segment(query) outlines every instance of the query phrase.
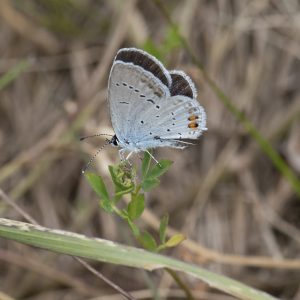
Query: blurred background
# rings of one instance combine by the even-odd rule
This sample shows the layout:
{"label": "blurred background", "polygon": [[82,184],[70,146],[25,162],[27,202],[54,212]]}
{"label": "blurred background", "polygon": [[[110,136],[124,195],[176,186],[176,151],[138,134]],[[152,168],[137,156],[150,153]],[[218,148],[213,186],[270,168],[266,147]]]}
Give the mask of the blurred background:
{"label": "blurred background", "polygon": [[[145,49],[157,57],[170,69],[181,69],[191,76],[198,90],[198,99],[207,112],[208,129],[196,145],[183,150],[163,149],[155,150],[156,158],[172,159],[175,163],[163,178],[161,186],[147,195],[147,210],[144,214],[140,226],[156,233],[157,219],[168,212],[170,216],[170,226],[185,234],[189,240],[167,254],[231,277],[283,299],[300,299],[300,201],[291,185],[283,177],[253,139],[211,90],[198,67],[194,64],[156,1],[148,0],[139,1],[51,0],[16,1],[0,0],[0,69],[1,75],[0,108],[0,189],[43,226],[67,230],[137,246],[122,221],[104,213],[98,206],[97,199],[81,172],[88,160],[105,141],[100,138],[79,142],[80,136],[99,133],[113,133],[107,103],[107,81],[112,61],[119,48],[132,46]],[[300,167],[300,2],[296,0],[227,0],[200,0],[178,1],[162,1],[167,11],[208,73],[232,100],[236,107],[246,115],[299,177]],[[69,257],[40,250],[2,239],[0,243],[0,299],[123,299],[117,293]],[[139,270],[91,262],[102,273],[129,292],[138,291],[134,295],[139,299],[184,299],[183,293],[169,277],[161,271],[149,273]],[[108,146],[96,157],[91,169],[103,176],[110,187],[107,165],[119,162],[118,149]],[[197,299],[234,299],[207,287],[204,283],[181,276]],[[17,220],[24,220],[16,210],[0,198],[0,216]]]}

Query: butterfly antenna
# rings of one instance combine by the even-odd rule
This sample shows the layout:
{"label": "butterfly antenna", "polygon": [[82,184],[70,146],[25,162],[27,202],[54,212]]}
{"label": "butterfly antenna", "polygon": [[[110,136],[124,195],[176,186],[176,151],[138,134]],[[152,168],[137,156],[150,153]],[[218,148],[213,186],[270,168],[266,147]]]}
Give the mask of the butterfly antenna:
{"label": "butterfly antenna", "polygon": [[84,174],[89,167],[92,162],[93,162],[96,157],[103,149],[105,147],[111,143],[111,140],[107,139],[106,140],[106,141],[97,151],[88,162],[82,170],[82,174]]}
{"label": "butterfly antenna", "polygon": [[145,150],[154,161],[161,167],[163,167],[161,165],[151,153],[147,150]]}
{"label": "butterfly antenna", "polygon": [[92,135],[81,137],[80,140],[81,141],[87,138],[95,137],[104,136],[108,136],[113,137],[113,135],[107,134],[94,134],[96,135]]}

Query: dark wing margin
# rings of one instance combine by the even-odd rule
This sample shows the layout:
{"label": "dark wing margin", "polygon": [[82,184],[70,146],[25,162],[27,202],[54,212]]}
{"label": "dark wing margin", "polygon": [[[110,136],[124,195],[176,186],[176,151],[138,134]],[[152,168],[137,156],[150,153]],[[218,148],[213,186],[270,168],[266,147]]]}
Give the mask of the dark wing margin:
{"label": "dark wing margin", "polygon": [[190,77],[185,74],[184,72],[175,70],[170,72],[172,83],[170,88],[170,92],[171,96],[180,95],[186,96],[195,100],[197,96],[197,92],[194,84]]}
{"label": "dark wing margin", "polygon": [[119,50],[116,56],[115,61],[121,61],[127,63],[131,63],[138,66],[142,67],[145,70],[151,73],[156,77],[165,85],[169,88],[171,85],[171,78],[169,73],[164,67],[156,58],[142,50],[134,48],[124,48]]}

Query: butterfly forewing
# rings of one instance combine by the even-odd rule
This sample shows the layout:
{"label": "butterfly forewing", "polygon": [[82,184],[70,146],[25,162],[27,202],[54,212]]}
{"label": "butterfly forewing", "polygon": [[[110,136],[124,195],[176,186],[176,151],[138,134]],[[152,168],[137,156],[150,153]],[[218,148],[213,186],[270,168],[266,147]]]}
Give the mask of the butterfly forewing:
{"label": "butterfly forewing", "polygon": [[[120,55],[118,54],[112,68],[109,81],[109,92],[108,96],[112,122],[113,127],[119,140],[124,142],[126,141],[135,142],[141,139],[140,135],[144,132],[139,132],[138,127],[141,122],[140,116],[146,112],[163,99],[165,99],[170,95],[168,87],[162,83],[162,80],[168,83],[169,77],[164,75],[167,71],[159,69],[161,66],[151,67],[151,62],[147,64],[147,68],[153,70],[159,70],[159,77],[156,77],[151,71],[146,71],[143,67],[128,61],[128,56],[124,56],[123,50],[121,53],[124,57],[124,61],[120,60]],[[125,51],[125,53],[130,52],[131,51]],[[132,59],[136,63],[133,57]]]}

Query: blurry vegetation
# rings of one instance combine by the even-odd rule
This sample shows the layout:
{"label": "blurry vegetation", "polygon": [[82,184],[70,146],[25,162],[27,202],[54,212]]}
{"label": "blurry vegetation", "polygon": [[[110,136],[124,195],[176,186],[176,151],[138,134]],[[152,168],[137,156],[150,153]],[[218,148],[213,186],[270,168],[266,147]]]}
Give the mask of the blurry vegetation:
{"label": "blurry vegetation", "polygon": [[164,39],[161,43],[157,44],[153,40],[149,39],[144,43],[143,48],[146,51],[150,53],[164,63],[165,63],[165,59],[168,55],[168,54],[177,49],[180,49],[182,45],[181,42],[180,38],[178,34],[178,29],[171,26],[170,27],[166,29],[166,31]]}
{"label": "blurry vegetation", "polygon": [[113,12],[110,12],[108,7],[105,7],[101,1],[95,1],[93,4],[92,1],[54,0],[49,1],[47,0],[40,0],[38,1],[25,1],[24,3],[16,2],[16,6],[35,22],[41,26],[58,35],[58,37],[63,38],[77,42],[81,41],[97,39],[97,33],[109,31],[110,21],[106,15]]}
{"label": "blurry vegetation", "polygon": [[[300,4],[297,0],[283,1],[205,1],[193,0],[179,1],[35,0],[31,1],[1,0],[0,5],[0,73],[0,189],[13,201],[45,227],[62,229],[133,245],[140,246],[140,241],[132,239],[132,233],[145,233],[146,247],[157,250],[157,241],[163,244],[178,231],[185,235],[186,240],[174,249],[165,251],[170,255],[233,278],[283,299],[298,299],[300,294],[299,278],[300,274],[300,206],[297,191],[300,169],[300,98],[299,29]],[[155,150],[155,158],[169,158],[174,162],[170,171],[161,178],[161,184],[145,196],[138,192],[125,207],[127,215],[119,218],[114,214],[107,214],[98,207],[99,196],[92,191],[81,171],[87,160],[105,141],[101,139],[79,144],[79,136],[99,133],[112,133],[106,99],[107,80],[111,63],[118,49],[130,46],[140,47],[153,54],[171,68],[182,69],[192,77],[199,91],[198,99],[207,112],[209,129],[196,145],[182,151],[166,149]],[[61,256],[0,239],[0,294],[18,299],[92,299],[97,296],[106,296],[115,293],[105,284],[65,256]],[[92,262],[92,265],[127,291],[138,291],[152,299],[154,289],[161,299],[185,299],[184,294],[175,282],[160,272],[147,274],[142,271]],[[275,156],[268,157],[257,144],[257,136],[248,134],[244,123],[237,119],[222,103],[184,45],[177,31],[170,24],[157,2],[161,2],[190,48],[209,76],[232,102],[234,108],[254,124],[256,131],[271,143],[266,145]],[[107,191],[113,191],[115,186],[110,180],[116,171],[107,167],[120,162],[116,149],[106,147],[96,159],[94,166]],[[207,285],[182,276],[196,299],[234,299],[215,291]],[[0,216],[21,221],[19,212],[0,199]],[[286,179],[276,166],[278,156],[288,172],[292,172],[294,187]],[[136,187],[129,186],[127,192],[132,197]],[[110,211],[109,203],[102,200],[102,207]],[[137,156],[133,158],[133,165],[142,164]],[[153,178],[147,182],[154,185],[158,182]],[[122,189],[115,191],[115,195],[124,193]],[[131,224],[128,229],[124,222]]]}

